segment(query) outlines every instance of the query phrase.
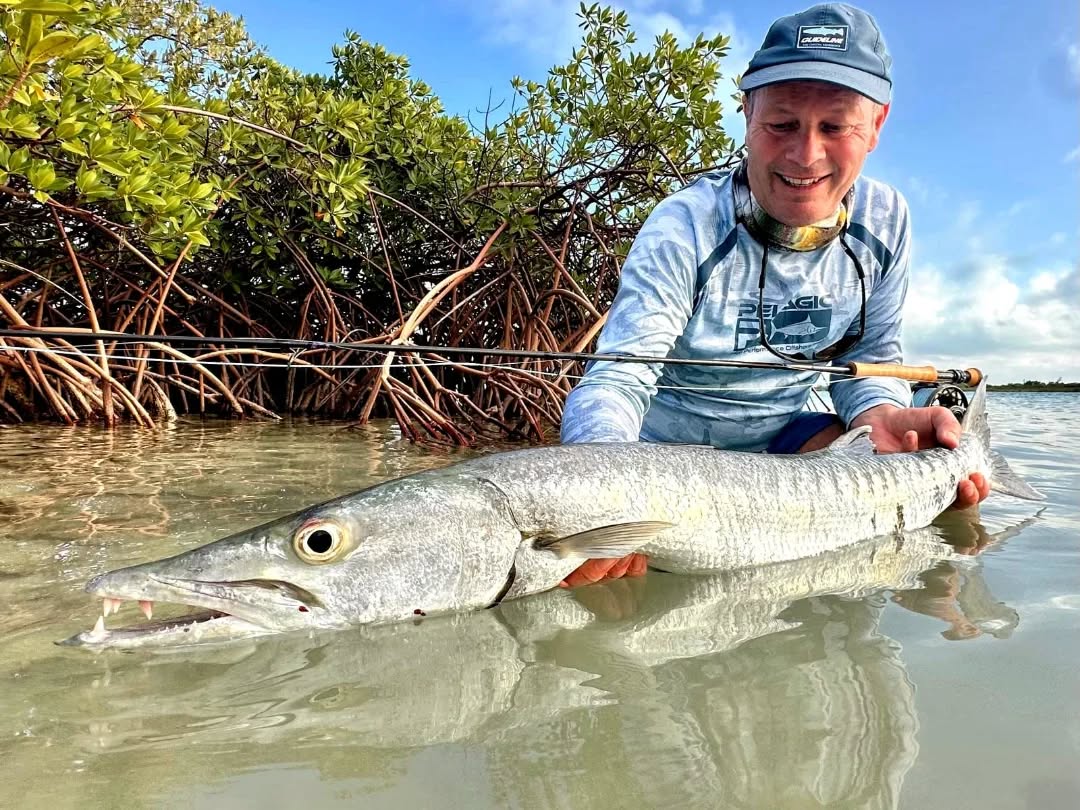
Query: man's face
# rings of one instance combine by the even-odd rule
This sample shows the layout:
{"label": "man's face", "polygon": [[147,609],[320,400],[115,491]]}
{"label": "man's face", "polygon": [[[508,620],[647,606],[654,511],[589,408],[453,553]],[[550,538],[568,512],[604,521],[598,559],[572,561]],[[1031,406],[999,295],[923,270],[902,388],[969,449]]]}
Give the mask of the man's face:
{"label": "man's face", "polygon": [[853,91],[826,83],[810,81],[793,81],[766,86],[753,91],[752,103],[746,105],[749,184],[758,202],[772,217],[789,226],[809,225],[833,214],[859,174],[867,156],[876,146],[888,109]]}

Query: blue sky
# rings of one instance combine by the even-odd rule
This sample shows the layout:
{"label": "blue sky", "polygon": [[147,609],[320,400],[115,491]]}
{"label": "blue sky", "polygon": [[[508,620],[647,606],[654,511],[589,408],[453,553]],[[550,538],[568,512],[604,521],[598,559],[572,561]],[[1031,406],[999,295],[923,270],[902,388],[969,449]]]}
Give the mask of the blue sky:
{"label": "blue sky", "polygon": [[[916,236],[905,325],[905,347],[908,361],[981,366],[998,383],[1031,378],[1080,380],[1080,9],[1074,0],[1034,0],[1024,3],[940,2],[865,0],[861,5],[878,19],[894,59],[894,103],[878,150],[868,160],[865,173],[899,187],[910,203]],[[449,112],[462,115],[510,97],[509,81],[514,75],[541,80],[551,65],[565,61],[578,40],[576,0],[413,0],[398,3],[281,0],[217,0],[214,7],[244,17],[251,36],[280,61],[309,72],[327,72],[331,47],[347,28],[410,58],[413,76],[430,84]],[[725,33],[733,38],[720,97],[729,95],[728,77],[741,72],[773,19],[811,4],[755,0],[622,0],[608,4],[626,10],[643,46],[665,28],[686,42],[698,33]],[[742,140],[742,123],[733,114],[726,122],[729,134]]]}

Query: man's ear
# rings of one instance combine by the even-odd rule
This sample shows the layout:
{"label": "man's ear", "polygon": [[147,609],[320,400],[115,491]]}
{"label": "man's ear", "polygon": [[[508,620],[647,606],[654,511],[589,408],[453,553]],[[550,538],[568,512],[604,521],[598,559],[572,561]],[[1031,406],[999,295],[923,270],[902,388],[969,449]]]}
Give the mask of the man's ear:
{"label": "man's ear", "polygon": [[872,129],[868,152],[875,149],[879,140],[881,130],[891,108],[891,102],[890,104],[876,105],[873,112]]}

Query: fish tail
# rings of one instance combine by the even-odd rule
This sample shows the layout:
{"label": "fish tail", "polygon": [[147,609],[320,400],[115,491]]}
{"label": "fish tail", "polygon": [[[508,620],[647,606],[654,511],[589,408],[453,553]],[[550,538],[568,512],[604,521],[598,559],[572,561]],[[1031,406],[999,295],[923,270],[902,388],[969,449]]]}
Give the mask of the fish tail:
{"label": "fish tail", "polygon": [[992,490],[1018,498],[1037,501],[1045,500],[1046,496],[1034,489],[1012,470],[1005,458],[995,451],[990,451],[991,471],[991,486]]}
{"label": "fish tail", "polygon": [[984,378],[978,386],[961,421],[962,433],[974,435],[990,463],[990,482],[992,490],[1026,500],[1044,500],[1045,496],[1026,483],[1022,478],[1013,471],[1004,457],[990,448],[990,431],[986,406],[986,379]]}

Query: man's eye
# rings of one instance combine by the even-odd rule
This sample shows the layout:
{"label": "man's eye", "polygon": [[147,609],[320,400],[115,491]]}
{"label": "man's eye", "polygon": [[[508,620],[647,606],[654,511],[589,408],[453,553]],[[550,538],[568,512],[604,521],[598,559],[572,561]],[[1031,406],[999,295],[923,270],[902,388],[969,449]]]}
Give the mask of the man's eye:
{"label": "man's eye", "polygon": [[850,132],[854,127],[850,125],[826,124],[822,124],[821,129],[824,134],[831,135],[844,135]]}
{"label": "man's eye", "polygon": [[797,122],[781,122],[779,123],[772,123],[767,125],[770,130],[775,133],[788,133],[796,131],[797,127]]}

